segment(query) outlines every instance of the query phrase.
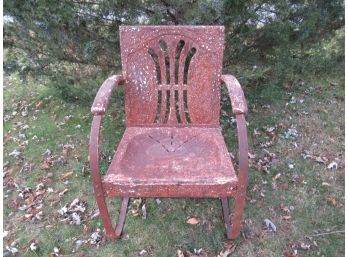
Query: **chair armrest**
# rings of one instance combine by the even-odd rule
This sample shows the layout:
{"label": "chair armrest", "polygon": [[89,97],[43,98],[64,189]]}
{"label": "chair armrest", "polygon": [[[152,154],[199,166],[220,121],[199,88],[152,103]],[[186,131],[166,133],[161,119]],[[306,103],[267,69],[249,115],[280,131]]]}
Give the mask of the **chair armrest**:
{"label": "chair armrest", "polygon": [[244,94],[240,84],[236,78],[234,76],[230,75],[222,75],[221,77],[221,81],[225,83],[228,90],[232,106],[232,111],[234,115],[241,114],[247,114],[248,111],[246,102]]}
{"label": "chair armrest", "polygon": [[91,173],[93,182],[94,189],[97,196],[103,196],[104,194],[102,186],[102,181],[100,176],[99,163],[99,139],[101,120],[102,116],[100,115],[94,115],[93,118],[91,128],[90,138],[89,145],[89,160],[91,169]]}
{"label": "chair armrest", "polygon": [[231,102],[233,114],[236,116],[237,128],[238,139],[239,157],[239,169],[238,174],[239,182],[238,195],[242,197],[245,196],[248,178],[248,148],[247,129],[245,117],[247,113],[247,106],[244,94],[242,89],[238,81],[234,76],[230,75],[222,75],[221,80],[226,84]]}
{"label": "chair armrest", "polygon": [[114,75],[105,80],[101,86],[95,98],[91,108],[91,111],[93,115],[101,115],[105,114],[108,105],[109,99],[111,95],[114,88],[120,84],[124,82],[122,75]]}
{"label": "chair armrest", "polygon": [[239,159],[239,170],[238,174],[240,187],[238,190],[240,195],[244,195],[247,186],[248,176],[248,169],[249,165],[248,160],[248,145],[247,132],[247,128],[244,114],[237,114],[236,116],[237,128],[238,137]]}

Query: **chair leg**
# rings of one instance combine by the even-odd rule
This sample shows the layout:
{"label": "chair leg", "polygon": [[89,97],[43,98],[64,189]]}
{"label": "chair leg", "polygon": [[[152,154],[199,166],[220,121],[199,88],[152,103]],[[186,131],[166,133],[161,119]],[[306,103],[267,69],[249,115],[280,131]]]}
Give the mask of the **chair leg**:
{"label": "chair leg", "polygon": [[106,204],[105,197],[97,197],[97,201],[98,207],[100,211],[100,215],[104,226],[106,235],[106,239],[110,240],[114,240],[119,238],[122,232],[126,216],[129,199],[127,196],[127,198],[123,198],[118,219],[118,220],[115,231],[113,228],[108,209]]}
{"label": "chair leg", "polygon": [[235,204],[234,211],[232,219],[232,223],[230,217],[230,210],[228,200],[228,198],[222,198],[221,201],[222,201],[223,213],[225,225],[227,232],[227,238],[230,239],[235,239],[239,236],[242,219],[245,203],[245,194],[239,192],[235,198]]}
{"label": "chair leg", "polygon": [[230,209],[229,204],[227,196],[226,198],[221,198],[221,200],[223,211],[223,216],[226,230],[227,234],[227,238],[230,239],[231,237],[231,229],[230,214]]}
{"label": "chair leg", "polygon": [[118,220],[115,231],[116,235],[116,238],[119,238],[121,236],[123,229],[127,212],[128,202],[129,204],[129,198],[127,197],[125,198],[123,198],[122,201],[120,212],[118,219]]}

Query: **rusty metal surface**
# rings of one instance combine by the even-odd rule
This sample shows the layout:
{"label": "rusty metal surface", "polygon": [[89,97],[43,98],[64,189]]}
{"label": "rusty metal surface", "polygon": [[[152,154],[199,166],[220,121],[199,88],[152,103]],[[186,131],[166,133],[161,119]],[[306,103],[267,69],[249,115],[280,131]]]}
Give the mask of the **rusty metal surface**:
{"label": "rusty metal surface", "polygon": [[156,128],[131,127],[127,128],[106,175],[103,179],[105,194],[110,196],[153,197],[212,197],[231,196],[235,190],[238,181],[229,155],[223,140],[223,137],[219,128]]}
{"label": "rusty metal surface", "polygon": [[244,94],[239,82],[238,81],[234,76],[230,75],[222,75],[221,77],[221,81],[225,83],[228,90],[230,99],[231,101],[233,114],[237,115],[238,114],[247,114],[248,111],[246,102]]}
{"label": "rusty metal surface", "polygon": [[[114,76],[105,81],[101,87],[92,106],[93,119],[90,140],[90,161],[94,190],[107,238],[116,239],[121,235],[126,215],[129,197],[217,197],[221,198],[228,239],[234,239],[239,235],[245,201],[248,173],[248,149],[245,116],[247,109],[245,98],[239,82],[231,75],[221,75],[223,46],[224,39],[223,34],[224,28],[220,26],[120,26],[120,35],[123,76]],[[126,130],[106,175],[101,179],[99,172],[99,132],[102,115],[105,113],[112,90],[121,83],[125,84]],[[235,172],[219,127],[220,99],[220,82],[226,83],[231,101],[233,114],[236,116],[239,148],[239,172]],[[115,230],[112,225],[104,197],[123,197],[120,214]],[[234,215],[231,219],[228,200],[231,196],[235,197]]]}
{"label": "rusty metal surface", "polygon": [[233,239],[237,238],[240,232],[240,228],[245,205],[247,184],[248,180],[248,148],[247,131],[245,117],[243,113],[236,115],[238,137],[239,155],[239,159],[238,186],[237,193],[235,197],[235,205],[234,214],[232,220],[232,228],[231,235],[227,238]]}
{"label": "rusty metal surface", "polygon": [[231,224],[230,213],[230,209],[229,202],[227,197],[223,197],[222,199],[221,197],[221,201],[223,212],[223,217],[225,225],[227,238],[232,239],[231,230],[232,226]]}
{"label": "rusty metal surface", "polygon": [[[221,74],[224,36],[224,27],[220,26],[120,26],[120,38],[123,75],[125,82],[126,126],[193,126],[198,125],[219,126],[220,96],[220,78]],[[192,49],[196,51],[190,61],[187,57]],[[149,49],[152,49],[157,59],[151,56]],[[180,41],[184,41],[184,46],[180,49]],[[185,69],[186,62],[188,67]]]}
{"label": "rusty metal surface", "polygon": [[103,115],[106,111],[109,100],[110,97],[114,88],[119,84],[124,82],[122,75],[115,75],[113,76],[112,76],[106,80],[104,82],[100,88],[95,98],[91,108],[91,111],[93,115]]}
{"label": "rusty metal surface", "polygon": [[228,198],[221,198],[221,202],[222,204],[224,221],[227,233],[227,239],[233,239],[237,238],[240,232],[240,226],[241,226],[245,203],[248,174],[248,149],[247,132],[245,118],[244,114],[236,115],[238,136],[239,154],[239,163],[238,182],[238,186],[236,190],[235,199],[234,210],[232,220],[230,214],[230,209],[228,201]]}
{"label": "rusty metal surface", "polygon": [[106,237],[110,239],[116,239],[117,237],[113,228],[110,217],[105,200],[101,178],[99,168],[99,133],[101,120],[102,116],[97,115],[93,117],[90,136],[89,149],[89,154],[91,170],[93,185],[97,203],[98,207],[100,211],[100,216],[103,222],[104,228],[105,226]]}
{"label": "rusty metal surface", "polygon": [[119,238],[121,236],[122,232],[126,217],[128,205],[129,203],[129,197],[126,197],[122,199],[121,207],[120,208],[120,212],[116,226],[115,230],[116,238]]}

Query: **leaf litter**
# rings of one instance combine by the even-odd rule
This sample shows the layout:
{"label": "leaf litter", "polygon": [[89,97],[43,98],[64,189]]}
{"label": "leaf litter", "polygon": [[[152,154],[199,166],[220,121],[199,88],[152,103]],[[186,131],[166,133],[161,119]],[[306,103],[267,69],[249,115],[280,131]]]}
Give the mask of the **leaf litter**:
{"label": "leaf litter", "polygon": [[57,211],[64,218],[62,221],[68,224],[73,225],[80,225],[82,221],[83,223],[85,212],[87,207],[87,203],[85,201],[81,201],[79,198],[75,198],[70,204],[67,204]]}

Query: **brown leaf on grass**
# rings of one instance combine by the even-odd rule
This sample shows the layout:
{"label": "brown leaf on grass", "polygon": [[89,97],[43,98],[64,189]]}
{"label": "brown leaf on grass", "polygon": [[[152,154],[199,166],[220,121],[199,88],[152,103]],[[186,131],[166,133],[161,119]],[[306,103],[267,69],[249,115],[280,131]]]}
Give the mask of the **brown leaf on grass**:
{"label": "brown leaf on grass", "polygon": [[236,246],[236,245],[230,242],[224,242],[224,248],[229,249],[235,248]]}
{"label": "brown leaf on grass", "polygon": [[59,214],[65,218],[62,221],[71,225],[80,225],[83,220],[84,220],[85,212],[87,207],[87,203],[85,201],[81,201],[79,198],[75,198],[69,205],[69,203],[65,205],[60,209],[58,211]]}
{"label": "brown leaf on grass", "polygon": [[188,224],[192,225],[196,225],[200,223],[200,220],[198,218],[192,217],[193,218],[189,218],[186,222]]}
{"label": "brown leaf on grass", "polygon": [[180,257],[208,257],[208,253],[203,249],[201,248],[197,250],[195,248],[193,253],[187,250],[183,251],[179,250],[177,250],[177,256]]}
{"label": "brown leaf on grass", "polygon": [[282,203],[281,203],[279,207],[280,209],[281,210],[287,213],[290,213],[290,209]]}
{"label": "brown leaf on grass", "polygon": [[63,174],[61,179],[64,180],[65,180],[72,175],[73,175],[73,172],[67,172]]}
{"label": "brown leaf on grass", "polygon": [[256,164],[256,168],[260,171],[265,171],[263,172],[269,173],[269,169],[272,165],[273,163],[277,158],[277,156],[273,153],[270,152],[265,149],[262,150],[267,154],[264,157],[259,159]]}
{"label": "brown leaf on grass", "polygon": [[35,200],[35,196],[34,195],[30,195],[27,199],[25,199],[24,203],[25,201],[26,205],[28,205],[28,206],[32,204],[33,204],[33,203]]}
{"label": "brown leaf on grass", "polygon": [[73,149],[74,149],[74,145],[66,144],[63,146],[63,150],[62,153],[64,158],[67,159],[70,151]]}
{"label": "brown leaf on grass", "polygon": [[38,108],[42,105],[42,101],[39,101],[35,103],[35,107]]}
{"label": "brown leaf on grass", "polygon": [[40,189],[36,191],[35,195],[36,197],[42,195],[46,192],[46,189],[42,188],[44,189]]}
{"label": "brown leaf on grass", "polygon": [[301,154],[304,159],[307,159],[308,158],[313,160],[319,163],[321,163],[325,164],[329,161],[328,158],[327,158],[323,156],[318,156],[309,154],[309,152],[305,150],[303,150],[305,151]]}
{"label": "brown leaf on grass", "polygon": [[83,224],[83,234],[86,235],[90,234],[91,233],[91,229],[85,224]]}
{"label": "brown leaf on grass", "polygon": [[67,159],[68,158],[69,150],[68,148],[63,148],[63,149],[62,153],[64,158]]}
{"label": "brown leaf on grass", "polygon": [[69,191],[69,190],[70,189],[66,188],[60,192],[59,191],[59,195],[58,193],[59,197],[62,197],[65,193]]}
{"label": "brown leaf on grass", "polygon": [[48,170],[50,167],[49,163],[47,161],[43,161],[45,162],[41,165],[41,169],[46,170]]}
{"label": "brown leaf on grass", "polygon": [[256,207],[259,208],[264,208],[265,205],[263,201],[259,201],[256,203]]}
{"label": "brown leaf on grass", "polygon": [[267,148],[273,145],[275,143],[272,141],[267,141],[263,143],[260,143],[260,147],[263,148]]}
{"label": "brown leaf on grass", "polygon": [[31,213],[28,214],[26,214],[24,215],[25,219],[31,220],[31,218],[35,215]]}
{"label": "brown leaf on grass", "polygon": [[337,204],[336,197],[332,196],[326,198],[328,204],[334,206],[338,205]]}
{"label": "brown leaf on grass", "polygon": [[60,202],[60,196],[56,196],[55,198],[50,201],[50,207],[51,207]]}
{"label": "brown leaf on grass", "polygon": [[228,243],[224,243],[224,247],[225,249],[221,251],[217,257],[228,257],[231,253],[235,251],[237,245],[236,244]]}
{"label": "brown leaf on grass", "polygon": [[281,218],[284,220],[290,220],[292,217],[290,215],[286,215]]}
{"label": "brown leaf on grass", "polygon": [[281,173],[279,173],[275,175],[272,179],[274,181],[275,181],[281,177]]}
{"label": "brown leaf on grass", "polygon": [[329,160],[325,157],[317,156],[313,159],[317,162],[326,164],[328,161]]}

